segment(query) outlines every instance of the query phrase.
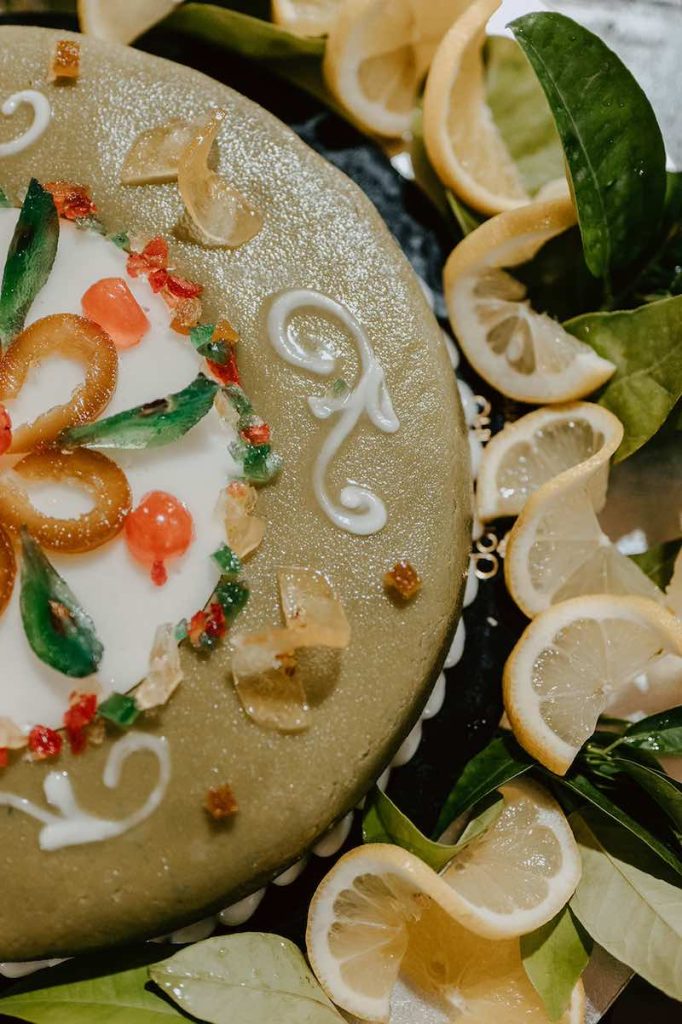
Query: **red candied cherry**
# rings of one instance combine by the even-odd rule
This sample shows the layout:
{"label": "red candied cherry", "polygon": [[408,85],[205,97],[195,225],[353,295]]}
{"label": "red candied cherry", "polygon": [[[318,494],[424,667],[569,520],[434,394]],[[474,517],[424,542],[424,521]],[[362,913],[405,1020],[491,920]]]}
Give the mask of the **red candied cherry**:
{"label": "red candied cherry", "polygon": [[12,440],[12,429],[11,418],[4,405],[0,404],[0,455],[4,454],[10,447]]}
{"label": "red candied cherry", "polygon": [[185,505],[171,494],[161,491],[152,491],[146,495],[134,510],[128,514],[125,524],[125,535],[128,546],[133,556],[142,563],[149,566],[152,580],[159,587],[167,581],[166,561],[182,556],[188,550],[193,538],[193,522],[191,514]]}
{"label": "red candied cherry", "polygon": [[84,315],[99,326],[110,336],[117,348],[124,349],[137,345],[149,328],[149,321],[123,278],[103,278],[91,286],[84,294],[81,301]]}

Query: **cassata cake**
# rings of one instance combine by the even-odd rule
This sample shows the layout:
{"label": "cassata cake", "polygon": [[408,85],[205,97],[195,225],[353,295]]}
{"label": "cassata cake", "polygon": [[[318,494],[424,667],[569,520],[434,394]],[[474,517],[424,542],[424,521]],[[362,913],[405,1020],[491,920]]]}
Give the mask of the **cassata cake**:
{"label": "cassata cake", "polygon": [[421,714],[456,627],[468,557],[471,513],[467,439],[443,338],[415,276],[371,204],[353,184],[262,108],[201,74],[129,49],[48,30],[8,27],[0,29],[0,186],[6,201],[0,211],[0,339],[0,831],[3,895],[0,923],[0,961],[70,954],[164,933],[246,896],[293,862],[367,791]]}

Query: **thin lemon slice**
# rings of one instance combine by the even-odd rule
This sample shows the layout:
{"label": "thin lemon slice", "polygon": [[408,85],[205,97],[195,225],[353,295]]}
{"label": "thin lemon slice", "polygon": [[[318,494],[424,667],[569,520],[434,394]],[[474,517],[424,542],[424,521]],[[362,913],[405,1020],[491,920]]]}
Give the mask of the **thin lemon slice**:
{"label": "thin lemon slice", "polygon": [[579,402],[565,405],[538,409],[505,426],[487,445],[484,451],[477,478],[477,512],[481,521],[486,522],[501,516],[517,516],[522,510],[528,498],[542,485],[559,474],[599,454],[599,465],[591,481],[595,507],[603,507],[608,476],[609,460],[620,444],[623,434],[622,424],[611,412],[592,402]]}
{"label": "thin lemon slice", "polygon": [[275,23],[297,35],[314,37],[328,34],[337,18],[343,0],[272,0],[272,18]]}
{"label": "thin lemon slice", "polygon": [[682,622],[658,604],[645,598],[595,595],[567,600],[546,610],[530,623],[509,657],[504,671],[503,688],[505,709],[516,738],[529,753],[555,773],[565,774],[582,745],[593,734],[599,716],[627,683],[667,653],[682,655]]}
{"label": "thin lemon slice", "polygon": [[569,401],[589,395],[613,375],[616,367],[564,330],[560,324],[547,315],[535,312],[525,298],[525,287],[503,269],[522,264],[532,258],[543,244],[575,224],[575,212],[569,199],[533,203],[499,215],[485,222],[460,242],[449,257],[444,270],[444,290],[450,321],[466,357],[479,374],[501,393],[522,402],[551,404]]}
{"label": "thin lemon slice", "polygon": [[329,89],[355,122],[365,131],[387,137],[399,137],[409,130],[417,103],[418,92],[438,44],[452,22],[468,4],[467,0],[345,0],[329,32],[324,61],[324,75]]}
{"label": "thin lemon slice", "polygon": [[[505,807],[488,831],[468,844],[441,876],[414,855],[395,846],[377,844],[354,850],[340,860],[321,884],[311,904],[307,934],[308,952],[311,965],[330,998],[343,1008],[365,1020],[386,1020],[403,959],[415,941],[422,950],[429,948],[430,936],[421,919],[435,908],[460,925],[458,929],[475,943],[472,932],[504,943],[550,920],[571,896],[580,878],[580,857],[568,823],[558,805],[536,785],[523,782],[502,788]],[[461,952],[456,944],[452,950],[440,950],[437,944],[430,947],[430,956],[445,955],[455,963]],[[491,988],[502,982],[491,973]]]}
{"label": "thin lemon slice", "polygon": [[84,33],[111,42],[130,43],[168,15],[181,0],[137,0],[133,3],[127,3],[120,0],[78,0],[77,7],[80,30]]}
{"label": "thin lemon slice", "polygon": [[495,123],[487,103],[483,51],[487,22],[500,5],[500,0],[476,0],[468,4],[442,40],[433,59],[425,88],[423,108],[423,124],[424,140],[428,155],[440,179],[468,204],[483,213],[492,215],[529,203],[530,197],[523,184],[517,167]]}
{"label": "thin lemon slice", "polygon": [[602,530],[595,511],[595,500],[603,503],[605,478],[604,471],[608,471],[608,456],[603,447],[592,457],[544,484],[530,497],[508,536],[504,563],[506,584],[512,598],[528,616],[532,617],[550,606],[565,599],[590,594],[637,595],[659,601],[665,596],[634,562],[619,551]]}

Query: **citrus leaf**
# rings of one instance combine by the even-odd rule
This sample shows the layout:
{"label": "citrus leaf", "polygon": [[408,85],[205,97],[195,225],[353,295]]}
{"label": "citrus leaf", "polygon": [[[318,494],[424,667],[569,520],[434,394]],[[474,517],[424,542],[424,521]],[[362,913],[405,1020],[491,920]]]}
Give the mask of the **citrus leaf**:
{"label": "citrus leaf", "polygon": [[440,835],[457,817],[503,785],[530,770],[534,763],[512,737],[505,735],[496,738],[467,763],[446,800],[440,814],[436,828],[436,835]]}
{"label": "citrus leaf", "polygon": [[590,939],[576,922],[569,907],[564,907],[553,919],[533,932],[521,937],[520,942],[523,964],[529,979],[540,996],[551,1021],[558,1020],[569,1006],[574,987],[582,975],[589,960],[591,949]]}
{"label": "citrus leaf", "polygon": [[642,553],[630,556],[632,559],[661,590],[665,591],[672,577],[676,558],[682,548],[682,538],[661,543]]}
{"label": "citrus leaf", "polygon": [[338,1024],[343,1020],[323,992],[308,967],[300,950],[288,940],[275,935],[262,933],[243,933],[213,938],[187,947],[169,959],[150,967],[149,975],[165,994],[187,1012],[210,1024],[261,1024],[272,1021],[278,1024]]}
{"label": "citrus leaf", "polygon": [[628,69],[600,38],[567,17],[557,13],[541,12],[520,17],[509,25],[535,71],[547,97],[563,146],[574,192],[587,263],[594,276],[606,277],[613,268],[630,264],[646,250],[660,227],[666,191],[665,148],[652,106]]}
{"label": "citrus leaf", "polygon": [[465,236],[473,232],[482,223],[485,218],[480,214],[470,208],[458,197],[449,189],[445,189],[445,197],[448,206],[455,218],[463,235]]}
{"label": "citrus leaf", "polygon": [[682,755],[682,706],[679,706],[648,717],[628,727],[623,737],[624,742],[632,746],[660,755]]}
{"label": "citrus leaf", "polygon": [[645,791],[661,808],[672,822],[676,835],[682,838],[682,786],[663,771],[660,767],[643,763],[640,759],[643,755],[637,756],[636,750],[626,751],[623,756],[613,756],[612,761],[618,767]]}
{"label": "citrus leaf", "polygon": [[580,848],[583,865],[581,880],[571,902],[572,911],[594,940],[616,958],[674,999],[682,999],[682,890],[677,882],[644,847],[616,825],[606,823],[590,811],[571,815],[571,823]]}
{"label": "citrus leaf", "polygon": [[614,363],[617,368],[598,402],[615,414],[624,426],[624,438],[614,458],[619,461],[634,453],[660,429],[682,395],[682,295],[651,303],[630,311],[586,314],[564,323],[566,330],[591,346],[598,354]]}

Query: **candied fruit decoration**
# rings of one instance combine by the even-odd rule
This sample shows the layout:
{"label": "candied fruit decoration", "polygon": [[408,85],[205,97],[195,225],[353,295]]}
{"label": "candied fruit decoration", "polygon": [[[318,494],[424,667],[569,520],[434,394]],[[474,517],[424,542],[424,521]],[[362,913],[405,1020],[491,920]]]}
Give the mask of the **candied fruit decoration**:
{"label": "candied fruit decoration", "polygon": [[63,718],[64,725],[71,752],[75,754],[80,754],[86,749],[88,737],[86,730],[95,717],[97,710],[97,695],[93,693],[82,693],[73,692],[70,697],[70,705]]}
{"label": "candied fruit decoration", "polygon": [[10,539],[4,528],[0,524],[0,615],[3,613],[8,604],[13,591],[17,569],[14,548]]}
{"label": "candied fruit decoration", "polygon": [[12,425],[10,416],[4,405],[0,404],[0,456],[8,451],[12,442]]}
{"label": "candied fruit decoration", "polygon": [[221,494],[221,506],[225,524],[227,544],[239,559],[244,559],[254,552],[261,544],[265,530],[265,521],[253,514],[258,496],[255,488],[241,481],[232,481]]}
{"label": "candied fruit decoration", "polygon": [[227,110],[216,110],[206,122],[197,127],[192,139],[180,158],[178,169],[178,186],[186,210],[188,223],[181,226],[187,228],[190,238],[207,247],[237,247],[249,241],[260,231],[263,222],[261,214],[250,205],[242,194],[237,190],[222,176],[211,170],[208,163],[211,150],[221,127],[227,116]]}
{"label": "candied fruit decoration", "polygon": [[93,216],[97,213],[97,208],[91,197],[88,189],[84,186],[71,182],[58,180],[44,183],[44,189],[51,193],[59,216],[72,221],[82,220]]}
{"label": "candied fruit decoration", "polygon": [[177,179],[179,161],[183,152],[192,140],[198,126],[193,122],[180,119],[174,119],[166,123],[142,132],[135,138],[124,160],[120,180],[122,185],[139,185],[171,182]]}
{"label": "candied fruit decoration", "polygon": [[114,692],[99,705],[98,712],[100,717],[112,723],[120,728],[130,728],[140,716],[141,711],[134,696]]}
{"label": "candied fruit decoration", "polygon": [[160,236],[156,236],[147,243],[141,252],[129,252],[126,269],[130,276],[136,278],[142,274],[147,275],[159,270],[165,271],[168,263],[168,246],[166,240]]}
{"label": "candied fruit decoration", "polygon": [[328,579],[319,571],[302,567],[288,567],[277,572],[281,605],[286,626],[296,634],[296,647],[321,646],[336,648],[347,648],[350,642],[351,632],[345,612]]}
{"label": "candied fruit decoration", "polygon": [[204,801],[204,808],[213,820],[220,821],[233,817],[238,811],[238,804],[231,787],[227,783],[216,787],[211,787],[207,792]]}
{"label": "candied fruit decoration", "polygon": [[309,726],[309,709],[302,683],[299,677],[295,660],[296,636],[289,628],[271,628],[259,632],[235,636],[233,640],[232,671],[234,686],[245,711],[259,726],[283,732],[298,732]]}
{"label": "candied fruit decoration", "polygon": [[57,41],[54,50],[50,68],[50,80],[54,82],[67,81],[72,82],[78,79],[80,72],[80,44],[74,40],[61,39]]}
{"label": "candied fruit decoration", "polygon": [[17,750],[25,748],[28,742],[28,737],[16,724],[13,720],[7,717],[0,716],[0,750],[6,752],[9,750]]}
{"label": "candied fruit decoration", "polygon": [[[67,552],[85,552],[99,547],[117,535],[121,530],[132,503],[131,494],[126,477],[116,463],[99,453],[82,449],[69,452],[50,450],[34,452],[26,456],[13,467],[12,473],[4,475],[0,489],[0,520],[8,530],[18,532],[23,525],[28,529],[35,540],[45,548]],[[92,497],[93,508],[79,517],[64,519],[40,511],[33,504],[24,483],[42,483],[51,481],[68,483],[78,487]]]}
{"label": "candied fruit decoration", "polygon": [[148,319],[123,278],[103,278],[91,286],[84,294],[81,301],[84,315],[104,330],[110,337],[118,349],[127,349],[138,344],[149,328]]}
{"label": "candied fruit decoration", "polygon": [[171,328],[177,332],[184,335],[189,335],[192,328],[196,327],[200,320],[202,315],[202,305],[200,300],[196,297],[180,299],[177,304],[173,308],[173,315],[171,321]]}
{"label": "candied fruit decoration", "polygon": [[188,280],[172,273],[168,273],[165,286],[168,291],[173,298],[186,299],[196,297],[202,293],[203,289],[202,285]]}
{"label": "candied fruit decoration", "polygon": [[392,569],[384,575],[384,588],[392,595],[406,602],[411,601],[421,589],[422,583],[418,573],[409,562],[402,560],[394,565]]}
{"label": "candied fruit decoration", "polygon": [[241,437],[248,443],[254,445],[264,445],[269,443],[270,439],[270,428],[265,422],[259,422],[246,427],[240,431]]}
{"label": "candied fruit decoration", "polygon": [[74,389],[68,403],[53,408],[37,417],[33,422],[15,427],[9,449],[13,453],[22,453],[54,441],[61,431],[95,419],[109,403],[117,382],[118,370],[118,358],[115,346],[107,334],[98,326],[86,318],[70,314],[56,314],[39,319],[15,338],[0,363],[0,401],[16,398],[22,389],[31,370],[49,357],[58,356],[79,362],[84,368],[84,382]]}
{"label": "candied fruit decoration", "polygon": [[191,514],[183,502],[166,492],[154,490],[145,496],[137,507],[128,516],[125,523],[125,535],[128,546],[134,558],[150,568],[151,579],[159,587],[167,581],[166,562],[180,557],[185,554],[193,540],[193,522]]}
{"label": "candied fruit decoration", "polygon": [[36,760],[42,760],[55,757],[60,754],[62,747],[62,740],[61,735],[57,731],[45,726],[37,725],[30,731],[28,739],[28,747]]}
{"label": "candied fruit decoration", "polygon": [[153,645],[150,653],[149,666],[146,678],[135,690],[135,699],[140,710],[146,710],[164,705],[170,698],[182,681],[183,675],[174,624],[162,624],[156,630]]}
{"label": "candied fruit decoration", "polygon": [[207,608],[199,611],[192,617],[188,625],[187,638],[193,647],[198,650],[210,650],[227,634],[227,620],[225,612],[221,604],[217,601],[212,601]]}

